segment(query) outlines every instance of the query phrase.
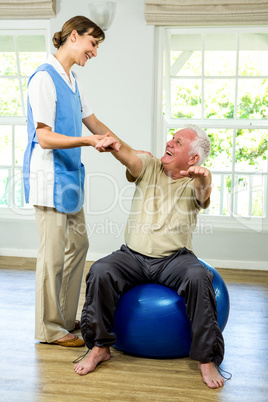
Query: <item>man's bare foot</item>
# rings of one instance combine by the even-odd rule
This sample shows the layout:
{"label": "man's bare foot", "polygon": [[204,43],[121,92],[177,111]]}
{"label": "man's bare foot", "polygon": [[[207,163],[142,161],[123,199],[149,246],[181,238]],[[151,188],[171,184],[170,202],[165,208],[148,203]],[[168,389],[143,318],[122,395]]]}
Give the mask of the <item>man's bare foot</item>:
{"label": "man's bare foot", "polygon": [[202,377],[203,382],[210,388],[218,388],[224,385],[224,380],[223,378],[218,371],[213,362],[205,363],[203,363],[199,362],[198,366],[201,371]]}
{"label": "man's bare foot", "polygon": [[74,371],[78,374],[80,375],[84,375],[95,370],[96,366],[101,362],[103,362],[109,360],[111,356],[110,349],[106,347],[99,347],[95,346],[91,351],[89,355],[86,356],[84,360],[78,363],[74,366]]}

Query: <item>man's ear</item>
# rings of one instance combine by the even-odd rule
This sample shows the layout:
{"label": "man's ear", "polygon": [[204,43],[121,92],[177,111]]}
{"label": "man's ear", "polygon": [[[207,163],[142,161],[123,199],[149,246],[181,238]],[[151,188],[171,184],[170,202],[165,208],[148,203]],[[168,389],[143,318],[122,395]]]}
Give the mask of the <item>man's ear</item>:
{"label": "man's ear", "polygon": [[191,167],[192,166],[194,165],[199,161],[200,157],[198,154],[195,154],[191,155],[189,160],[188,163]]}

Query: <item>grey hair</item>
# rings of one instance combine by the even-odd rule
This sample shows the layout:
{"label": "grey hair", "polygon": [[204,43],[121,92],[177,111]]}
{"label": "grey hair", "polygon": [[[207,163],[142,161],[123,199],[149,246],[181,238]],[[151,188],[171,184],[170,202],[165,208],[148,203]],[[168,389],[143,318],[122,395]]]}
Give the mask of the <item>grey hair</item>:
{"label": "grey hair", "polygon": [[187,129],[188,129],[192,131],[197,134],[197,137],[191,144],[189,155],[196,153],[200,157],[198,161],[195,165],[202,165],[206,160],[209,156],[211,151],[211,142],[208,136],[205,131],[202,130],[202,129],[195,125],[187,125],[182,128]]}

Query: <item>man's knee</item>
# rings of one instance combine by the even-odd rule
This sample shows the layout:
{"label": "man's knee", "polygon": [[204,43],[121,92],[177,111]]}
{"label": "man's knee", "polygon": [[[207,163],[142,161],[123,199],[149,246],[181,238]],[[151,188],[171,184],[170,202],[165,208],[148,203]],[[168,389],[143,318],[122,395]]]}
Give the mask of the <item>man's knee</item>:
{"label": "man's knee", "polygon": [[103,259],[99,259],[101,260],[96,261],[91,267],[88,274],[87,273],[86,281],[87,283],[92,280],[101,280],[101,281],[105,280],[108,276],[111,269],[111,265],[106,261]]}
{"label": "man's knee", "polygon": [[198,266],[195,266],[191,268],[190,273],[190,278],[193,282],[197,282],[201,283],[201,282],[209,280],[211,283],[213,280],[213,273],[205,267],[202,265]]}
{"label": "man's knee", "polygon": [[202,265],[195,265],[188,268],[187,277],[181,289],[180,288],[181,292],[183,292],[190,289],[193,291],[204,290],[206,286],[212,287],[213,277],[213,273],[207,269],[207,268]]}

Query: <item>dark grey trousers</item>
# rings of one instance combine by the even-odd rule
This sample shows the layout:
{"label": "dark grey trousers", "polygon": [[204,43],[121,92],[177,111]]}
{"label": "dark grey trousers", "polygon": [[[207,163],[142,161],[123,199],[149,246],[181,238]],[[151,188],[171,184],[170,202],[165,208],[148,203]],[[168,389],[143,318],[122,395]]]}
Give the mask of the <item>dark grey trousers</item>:
{"label": "dark grey trousers", "polygon": [[135,252],[123,245],[121,249],[104,258],[99,260],[93,264],[86,278],[86,298],[81,317],[81,332],[86,345],[91,350],[93,346],[110,347],[116,342],[116,335],[112,331],[118,296],[124,293],[140,283],[154,283],[164,285],[176,290],[178,294],[185,298],[186,311],[191,323],[192,335],[192,341],[190,357],[203,363],[213,361],[217,366],[222,362],[224,353],[224,341],[217,322],[217,315],[215,293],[212,285],[213,273],[204,267],[195,255],[185,248],[167,257],[159,258],[151,258]]}

